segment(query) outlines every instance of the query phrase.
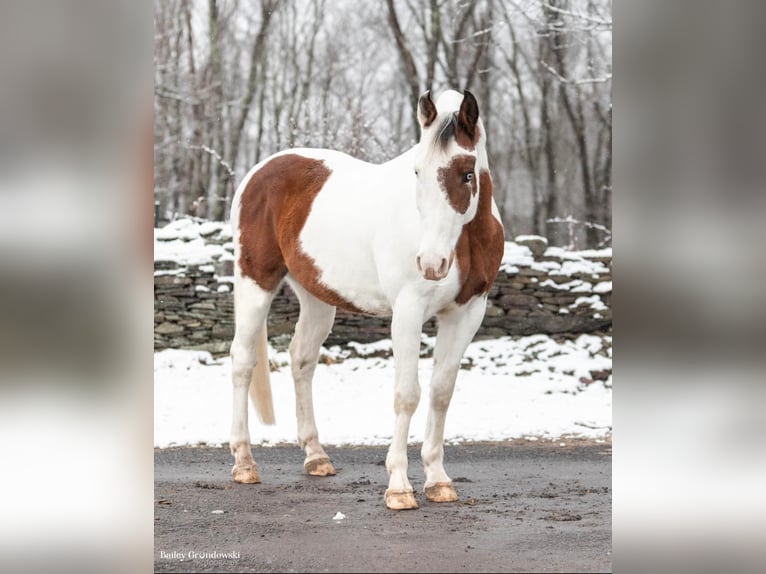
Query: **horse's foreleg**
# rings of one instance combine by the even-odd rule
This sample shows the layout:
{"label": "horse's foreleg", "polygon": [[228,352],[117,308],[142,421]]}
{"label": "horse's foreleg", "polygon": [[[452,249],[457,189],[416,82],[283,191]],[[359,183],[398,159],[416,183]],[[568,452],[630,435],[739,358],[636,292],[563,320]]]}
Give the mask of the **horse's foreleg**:
{"label": "horse's foreleg", "polygon": [[312,391],[312,382],[321,346],[330,332],[335,318],[335,307],[324,303],[311,295],[296,283],[290,284],[300,299],[300,313],[294,336],[290,344],[291,368],[295,385],[299,445],[305,449],[306,455],[304,466],[309,475],[324,476],[337,474],[319,441],[314,414]]}
{"label": "horse's foreleg", "polygon": [[231,452],[235,459],[232,474],[235,481],[241,483],[259,483],[260,478],[252,455],[248,425],[248,392],[254,367],[257,361],[257,343],[267,317],[273,294],[261,288],[252,280],[245,278],[238,278],[235,284],[235,333],[231,348],[233,393],[233,413],[230,446]]}
{"label": "horse's foreleg", "polygon": [[398,302],[394,309],[391,328],[395,368],[395,398],[394,402],[395,424],[393,436],[386,460],[386,467],[389,474],[389,484],[385,496],[387,507],[396,510],[418,508],[413,491],[407,476],[408,461],[407,456],[407,442],[411,418],[417,407],[420,396],[420,389],[418,381],[418,363],[420,347],[420,338],[422,327],[422,311],[417,305],[405,302]]}
{"label": "horse's foreleg", "polygon": [[446,414],[452,397],[461,359],[466,349],[479,327],[484,315],[487,299],[482,297],[471,301],[465,306],[439,316],[439,323],[434,353],[434,366],[430,390],[430,405],[425,436],[421,454],[426,476],[425,491],[428,500],[439,502],[449,502],[456,501],[458,497],[451,480],[446,473],[443,466],[444,451],[443,444]]}

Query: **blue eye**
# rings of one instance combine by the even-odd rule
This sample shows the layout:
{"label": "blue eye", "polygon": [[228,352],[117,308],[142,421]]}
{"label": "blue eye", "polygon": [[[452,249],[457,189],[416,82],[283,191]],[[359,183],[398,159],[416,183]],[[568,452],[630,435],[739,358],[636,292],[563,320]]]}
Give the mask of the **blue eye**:
{"label": "blue eye", "polygon": [[465,183],[469,183],[472,181],[473,177],[473,172],[466,172],[463,176],[462,181]]}

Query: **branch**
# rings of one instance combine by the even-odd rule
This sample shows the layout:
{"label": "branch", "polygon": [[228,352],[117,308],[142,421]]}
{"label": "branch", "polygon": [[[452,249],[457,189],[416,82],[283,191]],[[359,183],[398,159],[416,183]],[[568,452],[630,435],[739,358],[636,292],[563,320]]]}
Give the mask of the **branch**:
{"label": "branch", "polygon": [[229,163],[225,161],[221,155],[213,149],[205,145],[188,145],[187,148],[190,149],[196,149],[201,150],[209,154],[216,159],[219,164],[225,169],[229,177],[235,177],[235,173]]}
{"label": "branch", "polygon": [[173,91],[167,88],[156,86],[155,89],[155,95],[160,98],[164,98],[179,101],[185,104],[195,105],[203,102],[196,97],[191,95]]}
{"label": "branch", "polygon": [[562,76],[552,67],[543,60],[539,60],[540,64],[560,82],[564,84],[579,85],[585,84],[604,83],[608,82],[612,80],[612,74],[607,74],[606,76],[598,78],[569,79]]}
{"label": "branch", "polygon": [[599,248],[611,241],[612,233],[608,228],[602,225],[586,221],[582,221],[575,219],[570,215],[565,218],[556,217],[547,219],[546,223],[555,223],[568,224],[570,228],[570,237],[572,234],[572,228],[576,225],[581,225],[587,228],[591,228],[604,233],[604,238],[598,245]]}
{"label": "branch", "polygon": [[608,27],[608,29],[612,30],[612,21],[594,17],[557,7],[547,2],[542,5],[547,9],[558,14],[562,14],[576,18],[595,24]]}
{"label": "branch", "polygon": [[472,34],[452,40],[446,41],[446,43],[451,44],[458,44],[466,42],[474,38],[485,35],[491,32],[495,29],[503,28],[506,24],[503,22],[498,22],[500,23],[493,24],[482,29],[474,32]]}

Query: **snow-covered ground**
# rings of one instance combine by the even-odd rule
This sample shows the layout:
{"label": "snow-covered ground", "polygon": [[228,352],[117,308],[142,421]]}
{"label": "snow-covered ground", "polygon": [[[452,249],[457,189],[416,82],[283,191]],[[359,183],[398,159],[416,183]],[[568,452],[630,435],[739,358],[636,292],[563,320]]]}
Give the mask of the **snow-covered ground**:
{"label": "snow-covered ground", "polygon": [[[445,437],[448,443],[529,437],[552,439],[574,435],[601,439],[611,433],[611,337],[586,335],[559,344],[546,335],[473,342],[466,353],[446,423]],[[323,352],[314,380],[314,398],[317,423],[322,443],[332,445],[357,444],[389,444],[393,427],[393,360],[390,355],[390,340],[368,345],[353,345],[351,349],[332,348]],[[214,360],[207,352],[167,350],[155,354],[155,445],[159,447],[202,444],[217,445],[227,442],[231,417],[231,365],[228,358]],[[288,353],[269,349],[272,366],[272,387],[277,425],[261,426],[250,406],[251,437],[254,444],[271,445],[296,442],[294,388],[290,374]],[[421,402],[412,420],[410,442],[422,441],[426,420],[432,359],[420,359]],[[434,339],[423,337],[425,355]]]}

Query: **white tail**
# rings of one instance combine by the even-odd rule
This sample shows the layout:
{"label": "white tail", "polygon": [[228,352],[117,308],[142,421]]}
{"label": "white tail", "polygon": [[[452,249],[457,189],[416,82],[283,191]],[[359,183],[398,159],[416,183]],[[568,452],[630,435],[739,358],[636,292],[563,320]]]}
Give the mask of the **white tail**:
{"label": "white tail", "polygon": [[265,321],[257,345],[257,364],[253,370],[249,392],[256,412],[262,424],[271,425],[275,424],[275,417],[273,409],[273,404],[270,380],[270,369],[268,355],[268,349],[267,330]]}

